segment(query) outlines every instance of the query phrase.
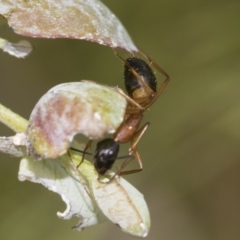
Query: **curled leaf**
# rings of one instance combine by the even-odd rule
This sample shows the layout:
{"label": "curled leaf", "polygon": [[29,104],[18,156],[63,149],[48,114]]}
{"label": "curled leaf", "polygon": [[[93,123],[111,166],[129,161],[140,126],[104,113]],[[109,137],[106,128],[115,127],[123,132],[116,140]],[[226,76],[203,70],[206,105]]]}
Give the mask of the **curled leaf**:
{"label": "curled leaf", "polygon": [[49,158],[56,158],[66,153],[73,138],[78,133],[83,134],[91,139],[97,139],[102,137],[108,133],[114,133],[123,120],[127,103],[125,98],[117,90],[117,88],[112,88],[88,81],[84,81],[80,82],[77,82],[61,84],[56,86],[50,90],[41,98],[32,111],[26,133],[27,139],[27,146],[29,154],[36,159]]}
{"label": "curled leaf", "polygon": [[116,177],[109,183],[101,183],[96,177],[91,183],[91,185],[94,197],[99,207],[107,218],[117,225],[125,232],[136,237],[147,237],[150,227],[150,218],[148,208],[143,196],[140,192],[124,179]]}
{"label": "curled leaf", "polygon": [[[143,238],[147,236],[150,228],[150,217],[148,208],[143,195],[132,185],[123,178],[118,176],[117,176],[109,182],[109,179],[103,176],[100,182],[99,177],[93,165],[88,164],[81,164],[79,169],[81,174],[85,176],[88,181],[88,184],[94,199],[104,215],[111,221],[115,224],[119,226],[123,231],[133,236]],[[75,154],[72,154],[72,159],[76,162],[76,166],[82,158]],[[116,173],[110,173],[111,177]]]}
{"label": "curled leaf", "polygon": [[67,206],[66,210],[62,213],[58,213],[59,218],[68,219],[75,216],[80,217],[80,221],[74,228],[80,230],[86,227],[91,226],[105,220],[107,218],[115,224],[119,226],[124,232],[136,237],[146,237],[149,231],[150,225],[150,218],[148,208],[143,196],[140,192],[125,180],[119,177],[108,183],[103,183],[98,180],[98,175],[92,163],[85,160],[77,170],[76,166],[82,158],[75,154],[71,154],[71,160],[65,155],[55,160],[49,160],[35,161],[26,157],[21,160],[19,175],[20,181],[27,180],[41,184],[50,190],[59,194]]}
{"label": "curled leaf", "polygon": [[136,47],[125,29],[121,23],[113,13],[99,0],[71,0],[45,0],[37,1],[31,0],[27,1],[7,0],[1,0],[0,5],[0,14],[8,20],[8,24],[19,34],[32,37],[49,38],[68,38],[83,39],[116,48],[117,47],[130,51],[139,51]]}
{"label": "curled leaf", "polygon": [[105,218],[92,198],[89,193],[88,187],[86,183],[81,176],[74,173],[74,170],[70,163],[69,159],[66,156],[58,160],[51,160],[33,161],[31,158],[27,157],[22,158],[20,165],[18,176],[20,181],[28,180],[35,183],[39,183],[50,190],[59,194],[64,202],[66,203],[66,210],[62,213],[58,212],[57,214],[60,218],[65,219],[69,219],[75,216],[81,218],[76,227],[80,230],[87,227],[97,224],[105,219]]}

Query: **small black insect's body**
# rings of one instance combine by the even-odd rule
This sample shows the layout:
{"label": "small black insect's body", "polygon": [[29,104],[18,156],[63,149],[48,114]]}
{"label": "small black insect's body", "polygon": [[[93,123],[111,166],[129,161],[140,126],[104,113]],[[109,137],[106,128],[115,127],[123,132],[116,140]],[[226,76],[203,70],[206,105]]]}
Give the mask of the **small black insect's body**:
{"label": "small black insect's body", "polygon": [[95,168],[100,175],[104,175],[107,170],[111,169],[111,168],[117,157],[119,150],[119,144],[112,139],[111,138],[107,138],[97,143],[97,147],[95,152],[94,155],[94,164]]}
{"label": "small black insect's body", "polygon": [[[156,78],[149,64],[139,58],[133,57],[124,59],[116,53],[116,55],[124,62],[124,75],[125,85],[128,95],[121,92],[128,101],[128,103],[124,119],[122,123],[116,131],[112,139],[108,138],[98,142],[96,150],[94,154],[94,166],[99,175],[105,174],[112,166],[117,158],[119,150],[119,144],[130,142],[129,155],[125,157],[125,159],[120,168],[114,176],[118,174],[123,175],[134,173],[138,172],[142,170],[142,162],[137,149],[137,145],[149,125],[148,122],[139,128],[144,113],[156,100],[160,95],[170,80],[168,74],[163,70],[152,60],[148,56],[143,53],[149,61],[151,65],[166,77],[165,81],[161,85],[157,90],[157,83]],[[122,170],[133,157],[138,161],[139,167],[138,169],[123,171]],[[90,145],[88,143],[85,151]]]}
{"label": "small black insect's body", "polygon": [[[125,86],[129,96],[133,98],[133,93],[136,89],[143,88],[144,88],[143,84],[139,78],[141,78],[150,88],[153,92],[156,92],[157,84],[156,78],[152,70],[148,64],[143,60],[139,58],[134,57],[126,59],[124,72]],[[138,77],[134,74],[133,70],[135,70],[138,75]]]}

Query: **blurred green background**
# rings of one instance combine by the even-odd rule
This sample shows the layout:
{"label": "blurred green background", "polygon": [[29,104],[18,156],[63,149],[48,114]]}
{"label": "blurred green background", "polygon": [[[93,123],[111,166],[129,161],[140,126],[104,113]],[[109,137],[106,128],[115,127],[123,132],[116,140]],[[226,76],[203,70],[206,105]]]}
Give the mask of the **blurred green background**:
{"label": "blurred green background", "polygon": [[[144,172],[125,177],[144,194],[151,213],[152,226],[149,235],[146,239],[183,240],[232,239],[240,240],[240,128],[239,124],[240,114],[240,0],[223,1],[191,0],[170,1],[166,0],[138,1],[104,0],[103,2],[116,14],[126,27],[136,44],[146,52],[164,69],[170,74],[171,81],[160,98],[145,115],[144,121],[150,121],[151,125],[139,144],[139,150],[143,160]],[[93,43],[75,40],[63,40],[29,39],[36,49],[26,60],[19,60],[0,51],[0,102],[27,119],[36,102],[48,89],[60,83],[88,79],[113,85],[118,85],[123,88],[123,73],[122,64],[109,48]],[[19,182],[17,176],[19,160],[0,153],[0,239],[9,240],[50,240],[55,239],[62,240],[89,239],[93,240],[108,239],[133,239],[110,222],[105,223],[86,229],[81,233],[70,229],[78,220],[63,221],[57,218],[56,212],[65,210],[65,205],[58,196],[39,185],[28,182]],[[5,21],[0,19],[0,36],[14,42],[24,38],[13,33],[7,26]],[[1,123],[0,128],[0,136],[8,136],[14,134]],[[138,166],[134,161],[132,167]]]}

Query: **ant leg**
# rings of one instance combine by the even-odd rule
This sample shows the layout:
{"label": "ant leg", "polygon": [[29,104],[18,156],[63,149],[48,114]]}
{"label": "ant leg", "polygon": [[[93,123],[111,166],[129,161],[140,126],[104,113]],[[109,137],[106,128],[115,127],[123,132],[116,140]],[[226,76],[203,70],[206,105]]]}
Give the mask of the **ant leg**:
{"label": "ant leg", "polygon": [[150,124],[148,121],[147,123],[146,123],[135,133],[133,137],[133,141],[131,142],[131,146],[129,150],[130,152],[134,150],[136,147],[138,143],[147,129]]}
{"label": "ant leg", "polygon": [[77,167],[73,161],[73,159],[72,159],[70,151],[67,151],[67,154],[69,158],[71,165],[74,169],[74,171],[76,175],[78,178],[77,180],[79,181],[85,190],[88,196],[92,199],[92,197],[90,193],[88,188],[87,187],[86,181],[85,183],[79,173],[78,169],[79,165]]}
{"label": "ant leg", "polygon": [[150,65],[153,65],[154,68],[166,77],[165,81],[163,82],[157,91],[154,97],[150,103],[146,106],[146,109],[150,107],[157,99],[160,95],[169,82],[170,80],[170,78],[168,74],[158,65],[154,61],[154,60],[149,57],[144,51],[140,50],[140,52],[144,57],[148,59]]}
{"label": "ant leg", "polygon": [[[129,156],[122,164],[118,171],[111,177],[107,183],[111,182],[115,177],[119,175],[120,176],[136,173],[142,171],[143,167],[141,159],[139,154],[137,150],[138,149],[135,149],[133,155]],[[133,158],[134,158],[138,161],[139,165],[139,168],[138,169],[134,169],[126,171],[122,171]]]}
{"label": "ant leg", "polygon": [[[141,138],[147,129],[149,125],[149,122],[147,122],[136,132],[134,136],[134,140],[131,142],[131,146],[129,150],[130,154],[128,155],[130,155],[122,164],[120,168],[115,174],[113,177],[113,178],[117,175],[126,175],[139,172],[140,171],[142,171],[143,167],[139,152],[137,151],[136,147]],[[126,166],[132,159],[133,158],[135,158],[137,161],[139,165],[139,167],[138,169],[134,169],[125,171],[122,171]]]}
{"label": "ant leg", "polygon": [[145,108],[148,109],[158,98],[167,85],[170,80],[169,78],[165,80],[161,85],[157,91],[154,97],[151,102],[147,105],[146,106]]}
{"label": "ant leg", "polygon": [[92,141],[94,140],[89,140],[86,145],[83,151],[81,152],[83,152],[82,157],[80,162],[77,166],[78,169],[80,166],[84,160],[85,154],[88,148],[91,147]]}
{"label": "ant leg", "polygon": [[118,87],[112,86],[106,85],[108,84],[97,83],[93,81],[89,80],[81,80],[81,82],[88,82],[98,84],[98,85],[107,87],[111,89],[112,89],[120,94],[124,97],[125,97],[127,101],[138,108],[138,109],[143,110],[145,109],[134,100],[128,96],[128,95],[124,93],[124,91]]}
{"label": "ant leg", "polygon": [[115,55],[119,58],[120,58],[120,59],[131,71],[140,82],[141,84],[144,88],[149,94],[149,96],[152,92],[152,90],[148,85],[137,72],[135,69],[130,66],[126,60],[121,57],[118,53],[114,51]]}
{"label": "ant leg", "polygon": [[[138,153],[137,149],[134,149],[133,151],[133,155],[124,161],[124,162],[119,170],[120,170],[118,174],[119,175],[121,176],[135,173],[142,171],[143,167],[139,152]],[[134,169],[126,171],[120,171],[133,159],[131,158],[135,158],[137,161],[139,165],[139,168],[138,169]]]}
{"label": "ant leg", "polygon": [[149,63],[149,65],[153,65],[156,70],[157,70],[167,78],[165,79],[170,79],[169,75],[152,59],[142,50],[140,48],[139,52],[147,59],[148,59]]}
{"label": "ant leg", "polygon": [[117,87],[116,86],[115,90],[124,97],[125,97],[128,102],[135,106],[139,109],[141,110],[145,110],[145,108],[144,108],[134,100],[130,97],[121,89]]}
{"label": "ant leg", "polygon": [[[126,158],[120,167],[117,171],[109,180],[109,182],[113,180],[116,176],[123,175],[131,174],[132,172],[130,171],[134,171],[135,172],[135,170],[123,171],[122,173],[122,171],[125,167],[132,159],[133,158],[135,157],[131,155],[130,155],[127,157]],[[138,169],[137,170],[136,172],[138,172]],[[141,169],[139,170],[140,172],[141,170]]]}

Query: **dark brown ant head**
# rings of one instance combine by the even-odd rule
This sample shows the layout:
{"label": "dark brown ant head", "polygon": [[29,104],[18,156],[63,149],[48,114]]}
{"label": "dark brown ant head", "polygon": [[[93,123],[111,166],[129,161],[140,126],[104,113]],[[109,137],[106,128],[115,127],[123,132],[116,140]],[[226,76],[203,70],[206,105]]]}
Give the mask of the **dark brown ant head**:
{"label": "dark brown ant head", "polygon": [[107,170],[111,169],[111,168],[117,157],[119,150],[119,144],[114,141],[113,139],[109,138],[107,138],[97,143],[97,147],[95,152],[94,155],[94,164],[95,168],[100,175],[101,175],[105,174]]}
{"label": "dark brown ant head", "polygon": [[[133,57],[132,57],[125,60],[125,68],[124,72],[125,86],[129,96],[133,98],[135,98],[138,96],[134,96],[134,92],[137,88],[143,90],[141,91],[143,95],[139,95],[139,97],[144,97],[148,95],[149,95],[149,90],[154,92],[155,93],[156,92],[157,84],[156,78],[152,70],[148,64],[143,60],[139,58]],[[143,80],[146,84],[146,85],[142,82]],[[147,84],[148,88],[147,90],[146,86]]]}

